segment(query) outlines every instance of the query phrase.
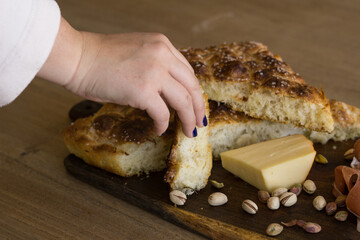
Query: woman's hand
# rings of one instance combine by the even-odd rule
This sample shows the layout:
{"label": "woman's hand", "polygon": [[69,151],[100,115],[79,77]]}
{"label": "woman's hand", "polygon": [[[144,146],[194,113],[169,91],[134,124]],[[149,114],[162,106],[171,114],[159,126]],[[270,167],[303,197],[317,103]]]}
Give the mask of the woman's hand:
{"label": "woman's hand", "polygon": [[172,107],[177,113],[182,123],[184,134],[189,137],[195,136],[195,126],[203,127],[205,120],[205,109],[201,90],[192,68],[185,58],[176,49],[164,35],[151,33],[136,33],[107,35],[75,31],[63,18],[60,30],[53,49],[47,61],[39,72],[39,76],[61,84],[74,93],[89,99],[102,102],[111,102],[123,105],[127,105],[147,111],[150,117],[154,120],[155,132],[160,135],[167,130],[170,115],[168,106]]}

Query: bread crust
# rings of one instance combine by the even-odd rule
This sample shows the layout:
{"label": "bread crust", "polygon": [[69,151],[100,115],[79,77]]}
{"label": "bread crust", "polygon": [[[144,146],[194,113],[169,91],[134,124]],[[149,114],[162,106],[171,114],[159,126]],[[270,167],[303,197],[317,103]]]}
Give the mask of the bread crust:
{"label": "bread crust", "polygon": [[[294,72],[286,62],[282,61],[281,57],[270,52],[266,46],[260,43],[254,42],[242,42],[238,43],[226,43],[201,49],[199,48],[188,48],[180,50],[192,66],[204,90],[208,95],[209,99],[225,103],[234,110],[243,111],[248,115],[257,118],[265,119],[278,122],[289,123],[315,130],[332,132],[333,128],[333,123],[328,102],[323,91],[319,89],[307,85],[304,80],[299,74]],[[288,101],[296,100],[319,107],[324,116],[323,119],[313,120],[316,122],[306,122],[298,120],[296,116],[292,119],[286,116],[282,118],[278,116],[260,113],[254,109],[248,109],[245,107],[249,99],[256,93],[263,95],[270,95],[275,99],[276,96],[284,98]],[[233,94],[228,91],[221,91],[226,87],[236,89]],[[277,104],[271,103],[264,107],[271,108]]]}
{"label": "bread crust", "polygon": [[[155,171],[160,171],[166,167],[165,161],[171,146],[174,133],[173,130],[172,121],[166,134],[160,138],[153,132],[153,121],[144,111],[125,106],[121,106],[114,104],[106,104],[94,115],[86,118],[78,119],[64,130],[62,134],[65,144],[69,151],[82,159],[89,164],[103,169],[121,176],[128,177],[134,175],[138,175],[144,172]],[[132,169],[130,165],[135,164],[139,165],[139,161],[146,161],[142,159],[150,159],[147,161],[152,161],[151,157],[160,157],[158,156],[152,156],[144,152],[142,156],[133,156],[138,151],[145,145],[157,149],[157,154],[163,155],[162,164],[160,160],[149,165],[138,166]]]}

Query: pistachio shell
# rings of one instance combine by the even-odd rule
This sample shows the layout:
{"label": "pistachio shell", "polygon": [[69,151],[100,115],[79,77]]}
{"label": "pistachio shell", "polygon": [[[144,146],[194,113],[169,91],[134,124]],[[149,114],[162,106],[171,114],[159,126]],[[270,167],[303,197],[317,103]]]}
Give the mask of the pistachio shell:
{"label": "pistachio shell", "polygon": [[277,223],[271,223],[273,224],[269,224],[266,230],[266,234],[270,236],[276,236],[280,234],[283,230],[283,226]]}
{"label": "pistachio shell", "polygon": [[303,189],[306,193],[311,194],[312,194],[316,191],[316,187],[315,183],[311,180],[306,180],[303,184]]}
{"label": "pistachio shell", "polygon": [[288,207],[292,206],[297,202],[297,198],[296,194],[295,194],[291,192],[288,192],[284,193],[284,194],[280,196],[280,201],[283,206]]}
{"label": "pistachio shell", "polygon": [[242,202],[242,206],[243,210],[250,214],[256,214],[258,210],[258,206],[251,200],[247,199]]}
{"label": "pistachio shell", "polygon": [[319,211],[323,210],[325,207],[327,203],[324,197],[322,196],[316,196],[318,197],[314,198],[313,203],[314,208]]}
{"label": "pistachio shell", "polygon": [[228,200],[227,196],[223,193],[219,192],[214,192],[216,193],[212,193],[208,198],[208,203],[212,206],[219,206],[224,204],[228,202]]}
{"label": "pistachio shell", "polygon": [[185,194],[182,192],[178,190],[174,190],[169,193],[170,199],[173,203],[180,206],[185,204],[187,198]]}

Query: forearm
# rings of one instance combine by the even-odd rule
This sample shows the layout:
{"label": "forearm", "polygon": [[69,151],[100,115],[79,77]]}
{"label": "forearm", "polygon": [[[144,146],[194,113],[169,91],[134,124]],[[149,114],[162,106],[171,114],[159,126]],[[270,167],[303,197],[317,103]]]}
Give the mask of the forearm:
{"label": "forearm", "polygon": [[58,33],[53,47],[50,54],[45,63],[40,70],[37,75],[40,77],[64,86],[68,84],[73,77],[76,71],[80,61],[82,53],[83,45],[83,38],[81,32],[78,31],[71,27],[69,23],[63,18],[61,18],[60,28]]}

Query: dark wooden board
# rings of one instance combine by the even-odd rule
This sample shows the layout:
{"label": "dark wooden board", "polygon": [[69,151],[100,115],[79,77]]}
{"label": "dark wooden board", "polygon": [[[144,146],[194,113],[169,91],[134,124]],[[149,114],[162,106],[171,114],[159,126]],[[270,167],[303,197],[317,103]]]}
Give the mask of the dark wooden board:
{"label": "dark wooden board", "polygon": [[[336,200],[331,193],[334,176],[334,168],[338,165],[350,165],[343,157],[344,152],[353,146],[354,140],[341,143],[331,142],[325,145],[316,144],[315,149],[326,157],[330,163],[323,165],[314,163],[308,178],[313,180],[316,184],[318,189],[314,195],[309,195],[303,192],[300,196],[296,205],[289,208],[282,207],[276,211],[271,211],[257,200],[257,189],[231,174],[223,169],[219,161],[215,162],[210,178],[224,183],[225,187],[219,191],[226,194],[229,200],[226,205],[218,207],[212,207],[207,204],[208,195],[218,190],[209,185],[202,190],[189,197],[185,205],[180,207],[174,207],[168,198],[169,188],[163,181],[164,172],[154,173],[147,176],[124,178],[89,165],[73,155],[69,155],[64,161],[66,169],[75,177],[108,193],[151,212],[165,219],[198,233],[213,239],[262,239],[267,238],[264,234],[268,224],[275,222],[288,221],[292,219],[302,219],[306,221],[317,222],[322,226],[322,231],[317,234],[310,234],[297,227],[286,228],[276,239],[360,239],[360,234],[356,230],[356,218],[351,214],[346,222],[338,222],[332,217],[326,215],[324,211],[318,212],[312,206],[313,199],[318,195],[323,195],[328,202]],[[74,121],[80,113],[82,117],[90,114],[97,110],[100,106],[89,101],[85,101],[75,106],[70,112],[70,116]],[[259,212],[255,215],[249,215],[241,209],[241,202],[246,199],[251,199],[259,205]]]}

